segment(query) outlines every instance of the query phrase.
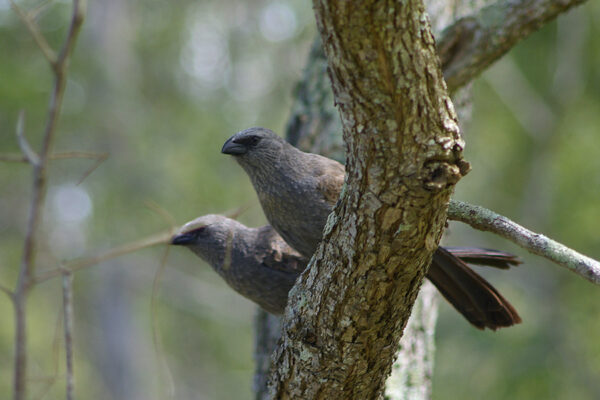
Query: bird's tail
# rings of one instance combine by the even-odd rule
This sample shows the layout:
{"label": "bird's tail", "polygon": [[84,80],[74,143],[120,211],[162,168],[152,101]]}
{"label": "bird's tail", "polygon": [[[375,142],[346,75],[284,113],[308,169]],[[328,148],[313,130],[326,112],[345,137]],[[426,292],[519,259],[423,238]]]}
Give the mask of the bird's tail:
{"label": "bird's tail", "polygon": [[469,267],[465,262],[505,269],[512,265],[520,264],[519,260],[514,255],[493,250],[473,248],[447,248],[439,247],[434,254],[427,276],[447,300],[472,324],[479,329],[488,328],[494,330],[503,327],[508,327],[521,322],[521,318],[511,304],[488,282]]}

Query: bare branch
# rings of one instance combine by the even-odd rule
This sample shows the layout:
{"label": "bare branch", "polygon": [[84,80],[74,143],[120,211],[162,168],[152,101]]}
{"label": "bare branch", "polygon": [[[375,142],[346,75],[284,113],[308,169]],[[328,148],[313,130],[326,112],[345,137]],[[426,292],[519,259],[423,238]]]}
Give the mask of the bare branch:
{"label": "bare branch", "polygon": [[453,92],[470,81],[512,48],[515,44],[535,31],[549,21],[571,8],[586,1],[584,0],[530,0],[510,1],[500,0],[486,7],[471,15],[461,18],[445,29],[437,39],[438,52],[443,65],[444,75],[449,91]]}
{"label": "bare branch", "polygon": [[20,110],[18,118],[16,128],[16,134],[18,143],[21,150],[23,154],[25,160],[32,165],[35,166],[39,165],[40,161],[39,157],[36,152],[32,149],[27,140],[24,133],[24,111]]}
{"label": "bare branch", "polygon": [[31,20],[35,21],[38,17],[39,15],[43,13],[53,4],[53,0],[44,0],[33,8],[29,10],[28,14]]}
{"label": "bare branch", "polygon": [[[79,151],[71,151],[69,152],[64,152],[51,154],[47,157],[51,160],[74,159],[80,158],[83,159],[90,159],[99,160],[103,161],[108,158],[109,153],[98,153]],[[0,154],[0,161],[5,162],[24,163],[28,163],[28,159],[24,156],[19,154]]]}
{"label": "bare branch", "polygon": [[43,54],[46,59],[53,68],[54,68],[57,62],[57,57],[55,52],[50,46],[40,31],[37,25],[33,20],[28,13],[27,13],[16,4],[14,0],[10,0],[11,6],[15,12],[29,31],[31,35]]}
{"label": "bare branch", "polygon": [[[38,400],[43,400],[55,384],[58,379],[59,375],[59,368],[60,360],[59,362],[60,350],[60,330],[61,322],[63,319],[63,309],[59,309],[56,320],[54,330],[52,344],[52,359],[53,369],[52,376],[49,376],[42,380],[47,384],[35,399]],[[31,382],[32,378],[29,379]]]}
{"label": "bare branch", "polygon": [[81,27],[85,18],[86,0],[73,0],[73,10],[70,24],[66,39],[60,52],[56,63],[57,69],[57,75],[65,72],[67,65],[68,58],[72,52]]}
{"label": "bare branch", "polygon": [[163,208],[155,202],[150,200],[144,202],[146,207],[147,207],[151,210],[157,214],[171,227],[171,231],[173,231],[177,225],[177,224],[174,218],[167,210]]}
{"label": "bare branch", "polygon": [[72,292],[72,275],[70,271],[65,270],[62,277],[63,301],[64,327],[66,364],[66,400],[72,400],[73,398],[74,385],[73,364],[73,315]]}
{"label": "bare branch", "polygon": [[33,281],[35,284],[40,283],[61,275],[64,269],[74,272],[97,264],[107,260],[139,250],[143,248],[150,247],[155,245],[167,243],[171,237],[171,231],[160,233],[110,249],[106,251],[90,257],[77,259],[64,263],[63,268],[52,269],[38,274]]}
{"label": "bare branch", "polygon": [[28,163],[28,161],[26,157],[20,154],[0,154],[0,162],[19,163]]}
{"label": "bare branch", "polygon": [[4,293],[9,297],[11,301],[14,301],[14,295],[13,291],[6,287],[2,285],[0,285],[0,291]]}
{"label": "bare branch", "polygon": [[154,349],[157,357],[161,373],[161,377],[167,386],[166,391],[166,398],[174,398],[175,394],[175,382],[164,351],[162,345],[161,333],[158,324],[158,317],[157,304],[158,292],[160,288],[160,283],[166,267],[166,263],[170,248],[168,245],[164,251],[159,267],[156,272],[154,277],[151,298],[151,313],[153,340]]}
{"label": "bare branch", "polygon": [[[37,239],[47,187],[46,167],[55,137],[56,128],[66,84],[66,73],[68,65],[68,59],[71,53],[83,20],[83,0],[73,0],[73,12],[70,27],[62,49],[58,57],[53,53],[44,38],[39,32],[37,27],[25,13],[11,0],[12,7],[27,27],[54,71],[54,86],[49,101],[48,114],[42,140],[42,145],[39,155],[39,161],[33,165],[33,184],[32,197],[26,231],[22,258],[14,296],[15,324],[15,347],[13,392],[14,400],[22,400],[26,398],[26,297],[34,275]],[[26,154],[26,158],[30,159],[30,155]]]}
{"label": "bare branch", "polygon": [[79,185],[93,172],[108,158],[108,153],[103,153],[96,158],[96,162],[93,163],[92,166],[85,171],[82,176],[77,183],[77,185]]}
{"label": "bare branch", "polygon": [[507,239],[524,248],[530,252],[548,259],[566,268],[592,282],[600,285],[600,262],[583,255],[543,235],[530,231],[507,218],[483,207],[469,204],[464,202],[452,200],[449,207],[448,214],[449,219],[460,221],[480,230],[494,233]]}

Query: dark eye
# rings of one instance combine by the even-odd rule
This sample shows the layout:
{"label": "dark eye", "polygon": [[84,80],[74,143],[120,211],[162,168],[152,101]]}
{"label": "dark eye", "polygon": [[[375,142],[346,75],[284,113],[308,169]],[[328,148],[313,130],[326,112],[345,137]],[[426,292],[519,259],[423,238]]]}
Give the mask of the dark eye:
{"label": "dark eye", "polygon": [[206,236],[208,233],[207,226],[202,226],[200,227],[195,229],[188,232],[188,234],[192,234],[196,236]]}
{"label": "dark eye", "polygon": [[262,139],[258,136],[254,135],[247,135],[236,139],[232,141],[237,144],[240,144],[248,146],[255,146]]}

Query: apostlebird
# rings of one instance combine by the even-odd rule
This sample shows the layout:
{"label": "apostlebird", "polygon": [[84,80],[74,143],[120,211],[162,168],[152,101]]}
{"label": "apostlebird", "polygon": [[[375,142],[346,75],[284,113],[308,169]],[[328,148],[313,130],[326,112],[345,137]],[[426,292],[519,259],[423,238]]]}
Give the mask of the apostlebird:
{"label": "apostlebird", "polygon": [[206,215],[187,222],[171,240],[171,244],[184,246],[188,248],[210,265],[235,291],[256,303],[267,311],[276,314],[282,314],[287,303],[288,294],[296,279],[306,267],[308,261],[289,246],[270,225],[258,228],[250,228],[232,219],[218,215]]}
{"label": "apostlebird", "polygon": [[[219,215],[205,215],[186,223],[171,239],[172,244],[185,246],[205,261],[237,292],[256,303],[268,312],[278,315],[283,313],[286,306],[289,292],[297,278],[307,266],[308,260],[291,248],[269,225],[258,228],[250,228],[232,219]],[[492,250],[475,248],[440,248],[441,257],[437,262],[443,263],[445,259],[454,261],[457,255],[460,263],[466,262],[503,268],[519,262],[513,255]],[[441,275],[438,279],[452,279]],[[464,269],[471,271],[465,264]],[[466,316],[465,311],[459,310]]]}
{"label": "apostlebird", "polygon": [[[222,153],[232,155],[250,177],[264,212],[269,222],[288,244],[306,258],[311,257],[321,239],[324,226],[341,192],[346,171],[342,164],[334,160],[315,154],[302,152],[268,129],[257,127],[247,129],[237,133],[228,139],[223,146]],[[458,258],[439,246],[434,255],[427,276],[449,302],[475,326],[481,329],[489,328],[494,330],[521,322],[521,318],[513,307],[495,288]],[[519,264],[514,257],[508,264]]]}

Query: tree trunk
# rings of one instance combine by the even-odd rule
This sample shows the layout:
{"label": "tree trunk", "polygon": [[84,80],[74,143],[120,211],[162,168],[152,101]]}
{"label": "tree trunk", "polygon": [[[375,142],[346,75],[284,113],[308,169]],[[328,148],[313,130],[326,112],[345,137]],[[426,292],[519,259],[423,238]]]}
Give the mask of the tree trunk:
{"label": "tree trunk", "polygon": [[324,240],[316,251],[310,266],[292,290],[284,324],[282,342],[275,355],[276,368],[271,373],[272,398],[376,398],[381,396],[400,338],[433,252],[437,247],[445,221],[445,213],[453,185],[468,169],[468,164],[461,158],[462,143],[451,102],[447,96],[434,45],[422,3],[415,1],[400,5],[376,2],[353,7],[353,2],[315,2],[317,21],[328,59],[334,94],[340,111],[347,148],[347,178],[344,191],[324,231]]}
{"label": "tree trunk", "polygon": [[[521,39],[543,24],[582,0],[572,0],[559,5],[552,0],[529,1],[525,0],[513,4],[508,8],[488,0],[478,2],[458,0],[444,3],[430,1],[427,5],[432,21],[432,27],[440,43],[439,51],[446,78],[452,82],[451,89],[462,122],[470,118],[470,90],[468,82]],[[344,157],[342,144],[339,133],[339,121],[333,110],[330,93],[323,77],[327,67],[318,43],[314,44],[303,79],[296,91],[296,100],[287,130],[288,141],[304,150],[324,154],[342,161]],[[423,288],[407,331],[410,336],[405,338],[399,347],[399,356],[386,390],[390,399],[400,398],[421,399],[429,398],[431,394],[431,372],[433,368],[433,340],[436,310],[435,291]],[[335,35],[337,27],[323,33],[334,44],[331,52],[335,55],[342,41]],[[479,31],[488,38],[503,38],[499,46],[488,46],[483,43]],[[367,41],[373,44],[373,40],[367,40],[357,46],[362,48],[355,60],[368,59],[369,54],[359,54],[361,50],[370,51]],[[498,19],[492,24],[486,23],[486,18],[494,11],[507,17]],[[359,40],[372,24],[355,27]],[[340,91],[337,102],[348,102],[349,92]],[[340,85],[354,89],[352,76]],[[382,58],[368,60],[381,67]],[[333,5],[334,13],[340,10],[343,6]],[[456,65],[463,65],[466,72],[462,72]],[[510,13],[514,13],[514,18],[508,18]],[[324,11],[317,7],[317,13]],[[273,337],[270,343],[276,343]],[[271,330],[277,336],[277,331]]]}

